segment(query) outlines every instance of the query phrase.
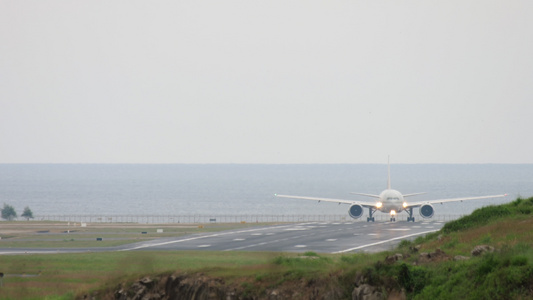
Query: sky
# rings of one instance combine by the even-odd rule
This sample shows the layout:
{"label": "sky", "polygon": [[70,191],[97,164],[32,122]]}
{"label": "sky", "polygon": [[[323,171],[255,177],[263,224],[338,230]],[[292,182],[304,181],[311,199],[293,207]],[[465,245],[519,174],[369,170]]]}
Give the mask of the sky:
{"label": "sky", "polygon": [[386,163],[389,154],[393,163],[533,163],[533,17],[533,1],[448,0],[444,1],[381,0],[319,1],[310,0],[228,1],[104,1],[0,0],[0,163]]}

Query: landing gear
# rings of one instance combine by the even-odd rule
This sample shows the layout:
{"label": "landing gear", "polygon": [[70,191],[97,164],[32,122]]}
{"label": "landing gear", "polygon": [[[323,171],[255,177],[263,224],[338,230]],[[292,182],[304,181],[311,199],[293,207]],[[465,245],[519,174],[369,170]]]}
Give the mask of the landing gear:
{"label": "landing gear", "polygon": [[367,222],[375,222],[375,217],[374,219],[373,214],[376,210],[376,209],[369,207],[369,217],[367,217]]}
{"label": "landing gear", "polygon": [[409,217],[407,219],[408,222],[413,221],[411,222],[415,222],[415,218],[413,216],[413,209],[412,207],[410,208],[407,210],[406,210],[409,215]]}
{"label": "landing gear", "polygon": [[395,222],[396,220],[393,216],[391,219],[390,217],[390,222]]}

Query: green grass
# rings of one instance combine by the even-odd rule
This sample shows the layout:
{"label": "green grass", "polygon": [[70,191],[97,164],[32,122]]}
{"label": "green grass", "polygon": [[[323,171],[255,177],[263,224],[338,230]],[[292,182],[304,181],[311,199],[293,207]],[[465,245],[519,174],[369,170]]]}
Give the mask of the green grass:
{"label": "green grass", "polygon": [[[0,294],[0,299],[42,299],[46,296],[59,296],[67,294],[72,295],[84,290],[92,290],[108,282],[117,283],[124,280],[132,280],[141,274],[148,275],[179,270],[185,271],[202,270],[215,274],[225,274],[229,276],[238,274],[247,266],[261,265],[269,262],[272,258],[272,254],[251,252],[247,253],[229,252],[190,252],[186,251],[172,252],[168,251],[160,252],[136,251],[138,252],[108,252],[100,253],[33,255],[0,256],[1,272],[5,273],[4,285]],[[10,277],[10,274],[41,274],[35,277]]]}

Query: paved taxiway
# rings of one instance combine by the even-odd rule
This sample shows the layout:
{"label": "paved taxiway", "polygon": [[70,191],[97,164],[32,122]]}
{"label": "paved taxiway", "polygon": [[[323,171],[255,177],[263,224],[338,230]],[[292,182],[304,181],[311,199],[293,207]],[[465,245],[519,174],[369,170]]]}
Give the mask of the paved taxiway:
{"label": "paved taxiway", "polygon": [[378,222],[374,223],[358,222],[327,223],[315,222],[277,225],[231,230],[214,233],[207,233],[171,238],[163,238],[110,248],[46,249],[0,249],[0,254],[41,253],[50,253],[118,251],[161,250],[167,251],[178,250],[242,251],[306,252],[311,251],[322,253],[375,252],[390,249],[404,239],[412,239],[440,229],[445,223],[440,221],[434,221],[410,222],[401,221],[397,222]]}

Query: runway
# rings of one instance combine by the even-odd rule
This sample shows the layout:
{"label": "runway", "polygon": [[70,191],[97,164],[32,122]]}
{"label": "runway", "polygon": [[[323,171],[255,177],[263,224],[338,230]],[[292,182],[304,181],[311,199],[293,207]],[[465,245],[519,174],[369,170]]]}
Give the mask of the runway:
{"label": "runway", "polygon": [[445,224],[439,221],[419,222],[421,223],[403,222],[366,223],[362,222],[326,223],[315,222],[261,227],[241,230],[234,230],[208,234],[169,239],[161,239],[129,245],[119,251],[150,250],[200,250],[223,251],[262,251],[285,252],[302,252],[311,251],[319,253],[377,252],[390,249],[404,239],[412,239],[440,229]]}
{"label": "runway", "polygon": [[74,253],[87,252],[122,251],[180,251],[184,250],[211,251],[261,251],[284,252],[303,252],[310,251],[322,253],[376,252],[389,250],[405,239],[412,239],[439,230],[445,223],[441,221],[431,221],[413,222],[400,221],[398,222],[377,222],[373,223],[359,222],[340,222],[336,223],[320,222],[315,222],[275,225],[259,227],[249,227],[245,229],[237,229],[211,233],[195,234],[186,236],[169,238],[162,238],[115,247],[102,248],[22,249],[0,249],[0,254]]}

